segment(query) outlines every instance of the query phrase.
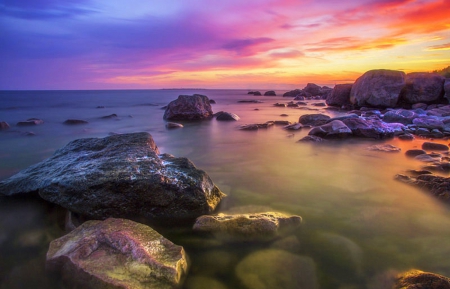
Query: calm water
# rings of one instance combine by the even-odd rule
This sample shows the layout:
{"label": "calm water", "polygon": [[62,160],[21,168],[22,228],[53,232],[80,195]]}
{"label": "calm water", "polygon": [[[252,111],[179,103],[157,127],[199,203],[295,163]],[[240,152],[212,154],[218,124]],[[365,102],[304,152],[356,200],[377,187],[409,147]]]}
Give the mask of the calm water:
{"label": "calm water", "polygon": [[[351,140],[319,144],[297,143],[308,131],[288,132],[277,126],[257,131],[241,131],[236,128],[242,124],[280,120],[297,121],[302,114],[322,112],[334,116],[340,113],[322,109],[317,111],[272,106],[277,102],[289,102],[292,98],[257,96],[249,95],[243,90],[145,90],[139,91],[54,91],[0,92],[0,121],[7,121],[12,129],[0,132],[0,179],[4,179],[23,169],[52,155],[55,150],[78,138],[107,136],[111,134],[144,131],[151,133],[161,152],[189,158],[200,168],[206,171],[212,179],[228,196],[220,203],[219,212],[243,206],[262,207],[304,217],[304,226],[300,231],[279,242],[258,245],[252,244],[229,245],[193,234],[188,228],[159,228],[160,232],[175,243],[184,246],[191,261],[190,273],[183,288],[246,288],[241,279],[271,279],[286,285],[290,279],[302,274],[303,269],[291,266],[280,257],[280,249],[312,261],[320,288],[382,288],[390,273],[415,268],[450,276],[450,209],[422,192],[393,180],[394,175],[410,169],[420,169],[421,163],[407,158],[401,153],[385,153],[366,150],[369,145],[388,143],[401,147],[403,152],[410,148],[419,147],[424,140],[406,142],[393,139],[384,141]],[[0,199],[0,288],[63,288],[57,276],[47,275],[44,270],[45,256],[50,241],[62,235],[64,210],[33,200]],[[186,123],[183,129],[166,130],[162,107],[182,94],[202,93],[217,101],[213,106],[214,113],[222,110],[235,113],[242,118],[237,122],[219,122],[215,120]],[[16,127],[16,123],[33,117],[43,119],[45,124],[31,127]],[[248,268],[253,256],[259,253],[263,256],[275,256],[268,261],[255,264],[254,271]],[[89,120],[87,125],[66,126],[61,123],[70,118]],[[264,103],[236,103],[245,99],[259,99]],[[102,115],[118,114],[118,119],[101,119]],[[310,104],[319,101],[309,101],[308,109],[318,109]],[[281,95],[286,91],[276,91]]]}

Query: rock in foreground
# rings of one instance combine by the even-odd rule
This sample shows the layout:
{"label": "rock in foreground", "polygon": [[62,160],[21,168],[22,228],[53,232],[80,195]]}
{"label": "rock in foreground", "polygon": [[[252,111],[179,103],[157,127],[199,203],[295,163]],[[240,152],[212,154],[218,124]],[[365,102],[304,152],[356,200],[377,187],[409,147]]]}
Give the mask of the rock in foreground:
{"label": "rock in foreground", "polygon": [[166,109],[163,118],[169,120],[200,120],[207,119],[213,116],[213,114],[210,102],[207,96],[202,95],[198,94],[191,95],[180,95],[177,100],[175,100],[169,103]]}
{"label": "rock in foreground", "polygon": [[205,232],[210,232],[220,239],[228,241],[265,241],[274,239],[281,232],[297,228],[301,225],[302,219],[300,216],[287,216],[283,214],[274,212],[264,212],[266,213],[244,214],[230,215],[220,214],[215,216],[209,215],[202,216],[197,219],[193,227],[194,230]]}
{"label": "rock in foreground", "polygon": [[79,286],[75,288],[132,288],[136,289],[143,288],[173,288],[179,285],[186,273],[188,265],[183,247],[174,244],[149,227],[129,220],[111,218],[104,221],[88,221],[68,234],[51,242],[47,256],[47,268],[54,271],[61,271],[64,281]]}
{"label": "rock in foreground", "polygon": [[56,151],[52,157],[26,169],[0,183],[0,194],[7,196],[37,192],[43,199],[62,206],[74,212],[96,219],[105,219],[110,217],[138,218],[143,217],[155,221],[174,221],[195,218],[202,215],[211,213],[224,195],[213,183],[205,172],[196,168],[192,162],[185,158],[177,158],[168,154],[158,155],[159,151],[151,135],[143,132],[99,138],[78,139]]}
{"label": "rock in foreground", "polygon": [[420,271],[421,270],[410,270],[410,271],[403,273],[398,276],[393,289],[421,289],[419,288],[428,289],[450,289],[450,279],[444,276],[432,273]]}

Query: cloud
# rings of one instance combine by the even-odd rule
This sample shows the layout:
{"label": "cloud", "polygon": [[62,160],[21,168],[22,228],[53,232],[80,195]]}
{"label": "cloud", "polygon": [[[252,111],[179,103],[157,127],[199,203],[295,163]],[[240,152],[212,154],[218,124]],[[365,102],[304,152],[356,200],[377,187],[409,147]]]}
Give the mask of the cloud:
{"label": "cloud", "polygon": [[256,38],[236,39],[232,40],[222,45],[221,48],[225,49],[226,50],[233,51],[238,55],[250,55],[255,53],[256,47],[261,46],[259,45],[274,42],[274,39],[267,37],[259,37],[261,38]]}
{"label": "cloud", "polygon": [[0,16],[4,16],[25,19],[43,19],[66,18],[94,13],[97,12],[93,9],[87,9],[82,5],[89,2],[87,1],[83,1],[69,0],[65,1],[59,0],[37,0],[33,1],[29,0],[3,0],[0,6]]}
{"label": "cloud", "polygon": [[427,48],[427,51],[445,50],[450,50],[450,43],[445,43],[445,44],[430,46]]}

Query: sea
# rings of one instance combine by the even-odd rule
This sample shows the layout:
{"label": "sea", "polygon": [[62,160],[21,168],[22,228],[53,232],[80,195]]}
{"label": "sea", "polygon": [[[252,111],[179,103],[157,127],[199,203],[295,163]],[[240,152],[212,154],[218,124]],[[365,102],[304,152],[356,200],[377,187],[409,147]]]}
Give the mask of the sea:
{"label": "sea", "polygon": [[[277,96],[257,96],[248,94],[248,90],[162,89],[158,90],[33,91],[0,91],[0,121],[6,121],[11,127],[0,132],[0,180],[6,179],[31,165],[46,159],[70,141],[81,138],[100,138],[122,133],[147,132],[152,135],[161,153],[188,158],[200,169],[206,171],[216,185],[227,195],[218,206],[216,213],[229,212],[275,211],[303,217],[302,226],[296,231],[272,242],[250,243],[227,243],[213,237],[199,236],[188,226],[158,228],[159,232],[176,244],[183,246],[189,258],[189,273],[182,288],[252,289],[257,288],[335,288],[370,289],[385,288],[396,274],[412,268],[450,276],[450,208],[425,192],[395,180],[395,174],[406,174],[409,169],[419,169],[425,164],[405,156],[406,149],[420,148],[425,139],[403,141],[396,138],[384,140],[350,139],[320,143],[298,142],[309,133],[307,128],[296,131],[286,130],[283,125],[276,125],[254,131],[239,130],[241,125],[280,120],[298,122],[300,115],[321,113],[334,117],[347,113],[316,105],[324,100],[307,100],[305,105],[298,108],[273,106],[277,103],[288,103],[292,98],[282,96],[285,91],[276,91]],[[45,257],[50,241],[64,235],[65,210],[34,198],[0,198],[0,288],[70,288],[59,275],[45,271]],[[214,112],[224,111],[235,113],[241,118],[237,121],[218,121],[214,119],[183,123],[183,128],[167,130],[163,107],[181,95],[191,95],[196,93],[205,95],[216,102],[212,106]],[[402,148],[400,152],[372,151],[369,146],[389,144]],[[17,126],[18,122],[31,118],[43,119],[44,123],[33,126]],[[66,119],[82,119],[89,123],[77,125],[64,125]],[[259,100],[244,103],[240,100]],[[114,114],[118,117],[102,118]]]}

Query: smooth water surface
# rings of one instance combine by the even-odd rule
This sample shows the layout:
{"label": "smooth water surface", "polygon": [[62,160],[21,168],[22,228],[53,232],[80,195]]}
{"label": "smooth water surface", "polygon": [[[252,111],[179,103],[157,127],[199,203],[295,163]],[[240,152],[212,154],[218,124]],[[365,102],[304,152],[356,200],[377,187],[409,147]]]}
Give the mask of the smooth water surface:
{"label": "smooth water surface", "polygon": [[[144,131],[151,133],[161,152],[189,158],[197,167],[206,171],[219,188],[228,195],[220,204],[217,212],[223,212],[245,206],[243,212],[254,210],[273,210],[302,216],[304,223],[300,231],[275,242],[260,244],[226,244],[212,238],[196,235],[188,228],[158,228],[162,234],[175,243],[184,246],[191,262],[191,270],[183,288],[260,288],[258,282],[266,279],[290,289],[290,281],[308,270],[289,265],[280,249],[313,263],[313,271],[308,278],[317,278],[319,288],[383,288],[392,273],[414,268],[450,276],[450,209],[424,192],[394,180],[394,176],[409,169],[419,169],[422,164],[403,155],[407,149],[420,147],[424,140],[418,139],[410,142],[393,139],[382,141],[356,139],[332,141],[328,143],[305,143],[297,141],[308,133],[308,129],[293,132],[284,130],[281,125],[255,131],[238,130],[239,125],[277,120],[297,121],[302,114],[321,113],[336,116],[344,113],[310,105],[318,101],[309,101],[305,108],[283,108],[272,106],[277,102],[288,103],[292,98],[247,95],[247,90],[133,90],[126,91],[0,91],[0,121],[7,121],[12,128],[0,132],[0,179],[4,179],[23,169],[52,155],[55,150],[77,138],[104,137],[114,133],[124,133]],[[36,200],[24,199],[0,199],[0,288],[61,288],[60,278],[45,273],[45,255],[50,241],[64,234],[64,210]],[[200,122],[183,122],[184,129],[166,130],[162,107],[182,94],[201,93],[216,101],[213,112],[226,111],[235,113],[242,118],[236,122],[219,122],[214,119]],[[390,143],[402,148],[402,153],[389,153],[366,150],[369,145]],[[19,127],[14,124],[29,118],[44,119],[44,124],[31,127]],[[63,125],[64,120],[72,118],[87,120],[88,124],[72,126]],[[252,261],[258,252],[265,257],[252,269]],[[238,101],[256,98],[264,103],[238,103]],[[117,113],[118,118],[108,119],[101,117]],[[315,288],[313,281],[303,286],[307,288]],[[286,91],[276,91],[281,95]]]}

